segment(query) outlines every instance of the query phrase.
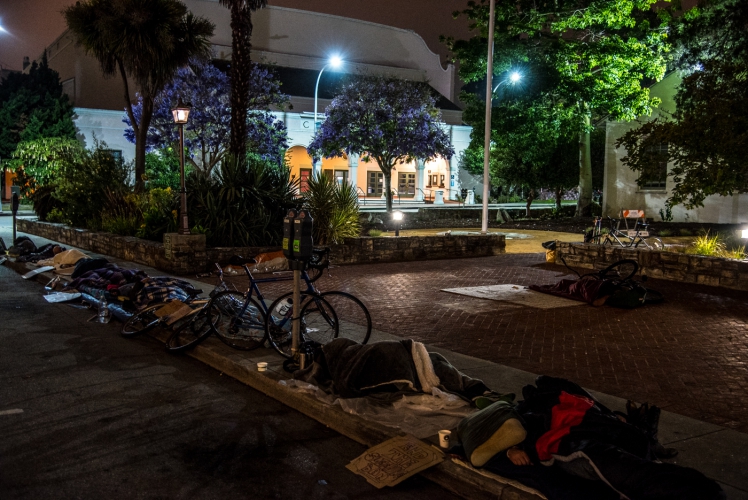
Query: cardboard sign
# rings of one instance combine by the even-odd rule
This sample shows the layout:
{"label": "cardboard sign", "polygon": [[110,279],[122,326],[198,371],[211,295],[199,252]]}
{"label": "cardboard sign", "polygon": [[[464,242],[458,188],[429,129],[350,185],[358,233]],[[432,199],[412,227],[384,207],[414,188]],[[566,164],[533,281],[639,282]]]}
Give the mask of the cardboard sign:
{"label": "cardboard sign", "polygon": [[394,486],[411,476],[434,465],[441,463],[444,459],[444,454],[433,446],[425,443],[412,436],[408,435],[393,438],[369,449],[363,454],[349,463],[346,468],[363,477],[371,484],[377,488],[381,488],[385,486]]}

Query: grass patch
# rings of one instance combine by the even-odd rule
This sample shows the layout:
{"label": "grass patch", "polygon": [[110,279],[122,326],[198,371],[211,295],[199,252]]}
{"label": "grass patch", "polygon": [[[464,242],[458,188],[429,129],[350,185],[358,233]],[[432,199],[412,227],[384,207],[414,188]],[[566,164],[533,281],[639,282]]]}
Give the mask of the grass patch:
{"label": "grass patch", "polygon": [[681,236],[691,236],[693,235],[692,231],[691,231],[687,229],[681,229],[680,228],[679,233]]}
{"label": "grass patch", "polygon": [[368,233],[369,236],[372,237],[381,237],[382,233],[383,233],[381,230],[377,229],[370,229]]}
{"label": "grass patch", "polygon": [[657,234],[661,237],[667,237],[672,235],[672,231],[667,229],[663,230],[660,230]]}

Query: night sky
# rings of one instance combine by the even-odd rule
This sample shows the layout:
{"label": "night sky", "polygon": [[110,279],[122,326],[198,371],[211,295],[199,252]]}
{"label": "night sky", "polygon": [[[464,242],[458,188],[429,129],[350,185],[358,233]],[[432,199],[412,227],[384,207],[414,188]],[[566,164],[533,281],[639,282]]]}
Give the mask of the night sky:
{"label": "night sky", "polygon": [[[468,37],[467,24],[464,18],[455,21],[450,14],[467,6],[467,0],[270,0],[269,5],[295,8],[349,17],[413,30],[423,37],[431,50],[441,55],[443,62],[446,58],[447,51],[437,38],[443,34],[464,38]],[[76,0],[0,0],[0,25],[7,31],[0,31],[0,68],[21,70],[23,56],[29,56],[32,60],[41,54],[44,48],[56,39],[66,28],[60,11],[65,7],[74,4]]]}

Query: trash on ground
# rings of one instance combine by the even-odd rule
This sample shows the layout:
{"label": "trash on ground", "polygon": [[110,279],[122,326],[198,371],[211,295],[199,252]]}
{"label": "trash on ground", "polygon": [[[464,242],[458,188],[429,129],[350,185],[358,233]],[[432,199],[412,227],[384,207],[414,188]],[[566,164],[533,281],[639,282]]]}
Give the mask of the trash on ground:
{"label": "trash on ground", "polygon": [[55,303],[66,302],[80,298],[81,294],[77,292],[55,292],[44,296],[45,300],[50,303]]}

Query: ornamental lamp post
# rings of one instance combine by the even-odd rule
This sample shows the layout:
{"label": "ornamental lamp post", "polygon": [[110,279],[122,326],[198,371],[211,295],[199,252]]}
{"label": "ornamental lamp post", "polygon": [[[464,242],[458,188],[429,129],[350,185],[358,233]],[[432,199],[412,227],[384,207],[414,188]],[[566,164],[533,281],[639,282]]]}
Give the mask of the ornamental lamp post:
{"label": "ornamental lamp post", "polygon": [[314,108],[314,131],[316,135],[318,127],[318,90],[320,81],[322,74],[326,68],[330,67],[333,69],[338,69],[343,63],[342,59],[338,56],[334,56],[329,59],[327,64],[320,70],[316,83],[315,87]]}
{"label": "ornamental lamp post", "polygon": [[187,123],[191,107],[183,103],[180,96],[176,107],[172,109],[173,118],[175,123],[179,125],[179,147],[180,169],[180,224],[178,232],[181,235],[190,235],[187,210],[185,175],[184,156],[184,133],[183,126]]}
{"label": "ornamental lamp post", "polygon": [[399,237],[400,234],[399,234],[404,216],[403,212],[398,210],[393,212],[392,215],[393,220],[397,222],[397,227],[395,231],[395,237]]}

